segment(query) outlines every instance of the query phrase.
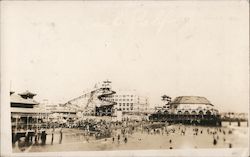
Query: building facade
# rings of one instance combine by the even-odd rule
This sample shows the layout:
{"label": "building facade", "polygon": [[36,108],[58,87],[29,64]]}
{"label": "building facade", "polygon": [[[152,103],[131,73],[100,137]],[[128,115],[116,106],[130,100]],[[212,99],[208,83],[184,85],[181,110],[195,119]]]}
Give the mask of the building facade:
{"label": "building facade", "polygon": [[33,135],[34,134],[34,130],[38,129],[42,127],[46,127],[46,125],[44,122],[45,119],[47,119],[48,113],[38,108],[39,104],[38,102],[33,99],[33,97],[37,95],[28,91],[24,91],[26,92],[16,94],[15,92],[10,92],[10,103],[11,117],[12,137],[12,143],[14,144],[22,137],[26,137],[27,133],[29,137]]}
{"label": "building facade", "polygon": [[30,128],[34,127],[34,125],[37,125],[40,120],[41,122],[42,116],[43,118],[43,113],[36,109],[35,106],[37,106],[39,103],[32,98],[36,95],[36,94],[26,91],[27,92],[17,94],[14,92],[10,92],[10,101],[11,109],[10,107],[11,113],[11,119],[12,129],[17,131],[18,130],[27,130]]}
{"label": "building facade", "polygon": [[120,90],[115,92],[117,93],[113,95],[109,98],[112,101],[116,102],[116,104],[114,107],[115,110],[121,111],[124,113],[147,113],[147,112],[149,108],[149,99],[146,97],[141,96],[134,90]]}
{"label": "building facade", "polygon": [[196,96],[179,96],[181,97],[176,97],[175,99],[164,106],[160,109],[156,111],[156,113],[151,114],[150,119],[150,120],[157,121],[167,121],[173,123],[193,124],[198,125],[208,125],[221,126],[221,119],[218,111],[211,102],[204,97]]}
{"label": "building facade", "polygon": [[170,104],[170,110],[165,112],[170,112],[176,114],[181,114],[206,115],[218,115],[219,113],[218,111],[210,101],[204,97],[196,96],[182,96],[175,98]]}

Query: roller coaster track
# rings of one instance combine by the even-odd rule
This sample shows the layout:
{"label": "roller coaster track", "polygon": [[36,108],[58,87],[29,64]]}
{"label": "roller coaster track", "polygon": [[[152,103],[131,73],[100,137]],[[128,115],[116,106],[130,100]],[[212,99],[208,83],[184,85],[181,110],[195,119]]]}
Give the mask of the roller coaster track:
{"label": "roller coaster track", "polygon": [[[100,108],[105,107],[113,108],[113,106],[117,104],[116,102],[112,101],[110,96],[116,93],[115,91],[112,91],[110,85],[108,84],[112,82],[109,81],[104,81],[103,83],[103,87],[91,90],[92,91],[87,92],[82,95],[71,100],[66,103],[67,104],[71,106],[71,107],[78,108],[79,111],[84,111],[87,113],[92,113],[93,111],[95,112],[96,107]],[[87,101],[84,107],[77,103],[78,100],[82,100],[80,99],[87,99]],[[75,104],[73,103],[76,102]],[[97,100],[99,101],[96,101]]]}
{"label": "roller coaster track", "polygon": [[104,92],[107,92],[100,95],[96,97],[101,101],[103,101],[109,103],[108,107],[109,106],[118,104],[116,102],[106,99],[107,98],[116,93],[115,91],[111,91],[110,89],[104,89]]}
{"label": "roller coaster track", "polygon": [[106,86],[101,88],[96,91],[96,97],[98,101],[99,99],[99,103],[97,104],[96,104],[94,112],[96,113],[93,113],[97,116],[101,116],[105,115],[108,116],[112,116],[114,112],[114,108],[112,107],[117,103],[113,101],[112,100],[111,94],[112,95],[116,93],[115,91],[112,91],[110,87],[108,87]]}

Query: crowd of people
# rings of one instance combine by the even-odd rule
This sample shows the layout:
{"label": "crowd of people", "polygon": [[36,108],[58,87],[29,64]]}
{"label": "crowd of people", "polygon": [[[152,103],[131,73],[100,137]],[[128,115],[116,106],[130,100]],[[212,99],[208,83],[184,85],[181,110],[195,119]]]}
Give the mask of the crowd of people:
{"label": "crowd of people", "polygon": [[[170,140],[165,142],[169,142],[169,149],[173,149],[174,148],[172,144],[172,143],[176,141],[174,137],[181,135],[179,136],[191,136],[196,137],[202,135],[209,137],[210,141],[207,141],[209,146],[210,145],[217,146],[220,141],[221,147],[222,145],[224,146],[228,145],[228,149],[233,147],[233,145],[230,140],[230,135],[233,134],[234,129],[219,127],[203,127],[191,125],[183,125],[179,124],[171,125],[167,123],[153,123],[145,121],[141,121],[143,122],[131,122],[127,124],[129,125],[121,125],[122,127],[118,129],[114,129],[113,131],[112,138],[112,143],[113,143],[117,140],[118,144],[122,142],[122,141],[126,144],[128,141],[130,136],[132,138],[135,136],[131,136],[135,133],[138,133],[152,135],[164,135],[169,136]],[[136,140],[140,141],[143,139],[139,138]],[[194,146],[195,149],[198,146]],[[229,138],[228,140],[227,137]]]}
{"label": "crowd of people", "polygon": [[[168,140],[170,146],[169,149],[173,149],[172,143],[176,140],[170,135],[175,134],[182,136],[190,135],[194,136],[198,136],[202,134],[211,135],[212,140],[211,141],[215,147],[219,141],[228,142],[225,135],[229,135],[233,133],[233,129],[226,130],[221,127],[203,127],[184,125],[177,124],[173,125],[163,122],[152,122],[144,120],[145,121],[129,120],[125,120],[118,122],[102,120],[86,119],[85,120],[76,121],[75,128],[70,128],[77,130],[83,134],[88,143],[90,138],[95,140],[104,139],[105,141],[109,139],[115,144],[125,144],[129,142],[129,138],[133,136],[134,133],[138,133],[152,135],[165,135],[170,137],[169,142]],[[12,135],[12,141],[14,146],[17,144],[19,148],[23,148],[32,145],[40,145],[42,146],[48,144],[48,143],[53,144],[55,139],[55,133],[59,137],[59,141],[55,143],[62,144],[63,138],[63,128],[59,128],[56,132],[54,127],[46,130],[45,128],[40,129],[38,128],[32,130],[30,129],[23,131],[17,130],[13,130]],[[228,147],[231,148],[233,147],[232,143],[228,143]],[[50,138],[47,138],[48,133]],[[138,138],[139,141],[143,139]]]}

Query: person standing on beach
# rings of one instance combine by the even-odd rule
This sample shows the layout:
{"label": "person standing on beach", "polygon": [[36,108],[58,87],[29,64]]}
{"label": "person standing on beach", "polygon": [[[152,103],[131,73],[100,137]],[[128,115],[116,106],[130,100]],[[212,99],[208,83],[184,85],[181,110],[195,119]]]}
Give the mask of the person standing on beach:
{"label": "person standing on beach", "polygon": [[51,145],[53,145],[53,141],[54,137],[55,128],[53,128],[52,132]]}
{"label": "person standing on beach", "polygon": [[118,144],[120,141],[120,134],[119,133],[117,138],[118,140]]}
{"label": "person standing on beach", "polygon": [[46,135],[47,135],[45,131],[42,131],[41,137],[42,143],[42,145],[45,145],[46,143]]}
{"label": "person standing on beach", "polygon": [[214,137],[213,144],[214,146],[217,145],[217,141]]}
{"label": "person standing on beach", "polygon": [[60,135],[59,144],[63,143],[62,142],[63,135],[63,131],[61,127],[60,131]]}
{"label": "person standing on beach", "polygon": [[127,140],[127,136],[125,136],[124,141],[124,143],[127,143],[128,139]]}

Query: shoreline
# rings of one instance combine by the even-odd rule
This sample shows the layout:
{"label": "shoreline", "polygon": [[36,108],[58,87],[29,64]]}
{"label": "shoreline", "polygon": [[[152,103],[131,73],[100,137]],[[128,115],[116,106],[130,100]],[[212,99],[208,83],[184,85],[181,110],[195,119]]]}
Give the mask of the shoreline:
{"label": "shoreline", "polygon": [[[216,127],[193,126],[177,125],[171,125],[167,126],[165,132],[160,129],[152,129],[149,133],[141,127],[137,127],[133,133],[128,133],[123,136],[120,129],[118,129],[112,133],[111,137],[100,139],[95,139],[94,137],[86,136],[83,130],[75,129],[65,129],[62,145],[58,143],[58,138],[59,134],[56,133],[54,136],[54,142],[52,146],[50,142],[51,137],[48,133],[46,145],[42,146],[38,145],[32,145],[30,149],[29,147],[27,152],[37,152],[76,151],[97,151],[134,150],[151,150],[158,149],[162,150],[171,149],[191,149],[228,148],[231,143],[232,148],[247,148],[248,144],[245,139],[248,137],[248,127],[234,127],[230,126]],[[14,153],[23,151],[18,150],[18,147],[14,147],[13,150]],[[213,139],[217,139],[217,143],[213,146]],[[181,135],[183,130],[185,130],[185,135]],[[117,139],[118,134],[120,134],[120,140]],[[127,142],[123,142],[125,137],[127,138]],[[198,132],[193,130],[196,129],[200,130]],[[112,138],[116,138],[113,142]],[[222,133],[225,132],[225,135]],[[232,133],[228,132],[232,131]],[[227,139],[224,141],[222,140]]]}

